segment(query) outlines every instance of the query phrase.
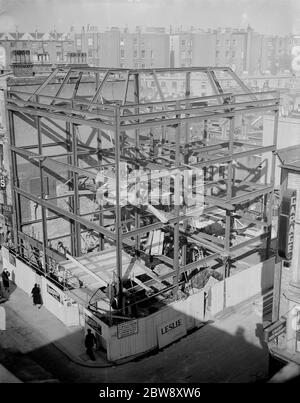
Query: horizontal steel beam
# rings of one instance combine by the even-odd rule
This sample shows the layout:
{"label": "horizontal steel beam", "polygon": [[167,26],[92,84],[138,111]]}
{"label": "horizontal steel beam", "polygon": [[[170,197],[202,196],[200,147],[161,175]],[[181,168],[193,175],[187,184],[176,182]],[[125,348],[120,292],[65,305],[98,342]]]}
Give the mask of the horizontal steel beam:
{"label": "horizontal steel beam", "polygon": [[8,104],[7,109],[13,111],[20,112],[28,115],[44,117],[60,120],[67,122],[73,123],[78,125],[82,125],[94,128],[99,129],[113,130],[113,125],[108,124],[103,122],[100,122],[95,120],[75,117],[60,113],[48,112],[40,110],[23,107],[16,106],[14,105]]}
{"label": "horizontal steel beam", "polygon": [[53,165],[58,165],[64,168],[68,171],[70,171],[75,172],[90,178],[95,179],[96,174],[88,171],[85,169],[68,164],[51,158],[51,157],[33,153],[17,147],[11,145],[10,148],[11,150],[20,155],[29,159],[38,159],[42,160],[42,165],[46,167],[51,170],[51,166],[53,169]]}
{"label": "horizontal steel beam", "polygon": [[273,99],[251,101],[225,104],[218,105],[202,106],[192,107],[181,109],[167,110],[154,112],[150,112],[130,115],[130,114],[121,117],[120,120],[122,122],[134,119],[150,119],[156,117],[164,118],[168,115],[176,115],[197,113],[204,113],[208,111],[212,111],[215,113],[228,109],[233,109],[233,112],[240,109],[234,109],[242,106],[247,107],[264,103],[268,103],[273,102],[273,105],[260,105],[263,106],[270,106],[268,107],[276,106],[279,102],[279,98],[271,98]]}
{"label": "horizontal steel beam", "polygon": [[261,189],[260,189],[247,193],[243,195],[231,198],[231,200],[230,200],[234,205],[237,204],[241,204],[252,200],[256,198],[272,192],[273,192],[273,186],[268,186]]}
{"label": "horizontal steel beam", "polygon": [[[43,250],[43,247],[42,242],[38,241],[24,233],[20,231],[18,231],[18,235],[21,240],[26,241],[28,242],[41,251]],[[46,246],[45,251],[46,255],[54,259],[59,262],[65,260],[65,257],[61,254],[58,253],[47,247]]]}
{"label": "horizontal steel beam", "polygon": [[[211,255],[197,261],[191,263],[180,268],[179,270],[180,274],[186,271],[191,270],[197,268],[206,264],[223,256],[223,255],[219,253],[215,253]],[[161,277],[160,279],[162,279]]]}
{"label": "horizontal steel beam", "polygon": [[223,98],[224,96],[229,97],[233,95],[232,91],[221,95],[219,94],[209,95],[211,96],[195,97],[183,98],[174,100],[170,100],[160,101],[151,102],[135,104],[126,104],[120,107],[120,110],[124,109],[133,108],[139,108],[148,107],[159,106],[163,105],[167,107],[170,106],[175,106],[182,103],[184,105],[193,103],[193,102],[210,100],[214,99]]}
{"label": "horizontal steel beam", "polygon": [[73,213],[67,211],[37,196],[28,193],[14,185],[13,189],[15,192],[28,199],[35,202],[40,205],[56,213],[61,216],[66,217],[69,219],[79,223],[87,228],[92,229],[113,240],[116,240],[116,235],[112,232],[107,230],[103,227],[90,221],[88,221],[81,217]]}
{"label": "horizontal steel beam", "polygon": [[241,253],[239,254],[245,253],[240,249],[242,249],[266,238],[269,236],[269,232],[265,232],[265,233],[240,243],[231,247],[230,248],[230,253],[240,250],[241,250]]}
{"label": "horizontal steel beam", "polygon": [[[187,122],[191,123],[209,119],[211,118],[218,119],[234,117],[236,115],[252,112],[266,111],[267,110],[276,112],[275,111],[279,110],[279,105],[270,105],[266,106],[248,108],[237,109],[233,111],[220,113],[209,113],[201,115],[186,117],[166,119],[161,119],[143,122],[126,124],[121,124],[121,130],[129,130],[141,128],[160,126],[169,126]],[[227,104],[227,109],[230,109],[231,104]],[[182,111],[183,115],[185,112],[183,109]]]}
{"label": "horizontal steel beam", "polygon": [[253,148],[248,150],[234,153],[230,155],[230,154],[220,157],[209,159],[205,161],[195,164],[188,165],[192,168],[198,168],[207,166],[212,165],[218,163],[223,163],[238,159],[246,156],[250,156],[254,154],[264,153],[269,152],[276,150],[276,145],[272,145],[270,146]]}

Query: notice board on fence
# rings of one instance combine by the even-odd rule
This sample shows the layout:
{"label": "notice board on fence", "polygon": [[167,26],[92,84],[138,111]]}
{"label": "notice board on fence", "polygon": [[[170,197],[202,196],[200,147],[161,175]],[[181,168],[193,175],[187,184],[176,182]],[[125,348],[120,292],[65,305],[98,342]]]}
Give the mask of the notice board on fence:
{"label": "notice board on fence", "polygon": [[86,325],[93,329],[94,330],[100,335],[102,335],[102,328],[100,324],[91,317],[89,315],[85,314],[85,321]]}
{"label": "notice board on fence", "polygon": [[117,338],[119,339],[130,336],[130,335],[137,334],[138,332],[138,321],[136,320],[132,320],[134,321],[130,321],[122,323],[117,325]]}

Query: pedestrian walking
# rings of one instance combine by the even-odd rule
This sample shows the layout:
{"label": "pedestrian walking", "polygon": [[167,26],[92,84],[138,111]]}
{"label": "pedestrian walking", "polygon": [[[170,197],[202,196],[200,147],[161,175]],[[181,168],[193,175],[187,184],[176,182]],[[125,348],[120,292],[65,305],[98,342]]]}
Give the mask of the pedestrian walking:
{"label": "pedestrian walking", "polygon": [[3,286],[5,291],[9,293],[10,286],[9,279],[10,274],[7,269],[4,269],[1,276],[2,276],[2,280]]}
{"label": "pedestrian walking", "polygon": [[33,305],[39,305],[39,309],[41,308],[43,304],[42,299],[41,292],[40,288],[38,284],[35,284],[31,292],[33,300]]}
{"label": "pedestrian walking", "polygon": [[93,348],[96,343],[96,339],[95,335],[91,332],[91,329],[87,329],[87,334],[85,338],[85,342],[86,352],[92,361],[95,361],[95,357],[94,355]]}

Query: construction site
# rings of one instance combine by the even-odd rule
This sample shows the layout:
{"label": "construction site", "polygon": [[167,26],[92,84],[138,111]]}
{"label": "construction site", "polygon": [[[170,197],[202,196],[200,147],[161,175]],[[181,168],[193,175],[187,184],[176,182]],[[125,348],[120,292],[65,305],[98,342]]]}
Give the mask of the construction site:
{"label": "construction site", "polygon": [[[9,134],[13,213],[13,230],[3,251],[4,266],[11,272],[17,285],[29,293],[35,281],[41,284],[45,306],[68,326],[79,324],[94,331],[100,348],[106,352],[108,360],[115,361],[166,346],[195,328],[200,327],[225,308],[272,288],[274,273],[274,254],[272,243],[276,229],[271,223],[278,203],[274,188],[274,182],[279,106],[279,94],[275,91],[251,92],[230,67],[166,68],[134,70],[70,66],[54,68],[51,74],[38,82],[33,78],[24,84],[10,86],[6,99]],[[271,113],[274,117],[273,139],[270,144],[261,145],[261,116]],[[164,85],[165,77],[180,81],[182,87],[170,94]],[[198,83],[202,80],[210,84],[210,95],[202,96]],[[259,261],[250,260],[253,253],[259,254]]]}

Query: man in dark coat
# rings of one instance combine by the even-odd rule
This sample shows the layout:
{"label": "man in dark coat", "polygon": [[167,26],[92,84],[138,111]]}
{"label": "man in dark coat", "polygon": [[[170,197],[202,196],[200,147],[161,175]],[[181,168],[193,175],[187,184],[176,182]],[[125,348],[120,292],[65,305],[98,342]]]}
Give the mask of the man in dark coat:
{"label": "man in dark coat", "polygon": [[9,292],[9,286],[10,286],[9,282],[9,278],[10,274],[7,269],[4,269],[2,273],[2,280],[3,286],[6,292]]}
{"label": "man in dark coat", "polygon": [[94,355],[93,348],[96,343],[96,339],[94,335],[91,331],[91,329],[87,329],[87,334],[85,338],[85,342],[86,352],[92,361],[95,361],[95,357]]}

